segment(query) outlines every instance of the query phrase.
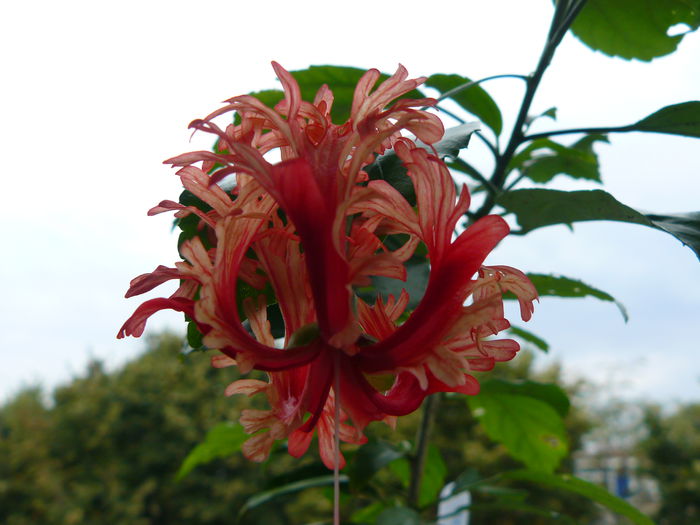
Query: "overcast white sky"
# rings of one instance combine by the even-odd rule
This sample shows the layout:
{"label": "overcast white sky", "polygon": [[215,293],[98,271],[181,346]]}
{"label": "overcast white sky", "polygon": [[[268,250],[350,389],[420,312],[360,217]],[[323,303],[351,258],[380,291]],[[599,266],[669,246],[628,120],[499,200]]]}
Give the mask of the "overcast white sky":
{"label": "overcast white sky", "polygon": [[[148,1],[97,2],[69,1],[5,2],[0,10],[0,73],[3,77],[0,104],[3,198],[0,221],[4,228],[1,277],[4,296],[0,316],[0,402],[21,387],[39,382],[52,386],[82,372],[89,358],[101,358],[113,367],[135,356],[144,347],[140,340],[116,341],[116,331],[142,299],[124,300],[130,278],[176,260],[175,237],[170,234],[171,216],[146,217],[146,210],[162,199],[176,199],[180,190],[178,180],[161,160],[208,143],[190,144],[187,123],[212,111],[224,98],[277,85],[269,62],[274,59],[290,70],[326,63],[394,71],[400,61],[413,76],[455,72],[474,78],[503,73],[527,74],[535,67],[552,8],[549,0],[434,2],[390,1],[320,2]],[[574,235],[563,227],[548,228],[522,238],[507,238],[488,262],[512,265],[531,272],[557,273],[579,278],[612,294],[628,307],[631,321],[625,325],[613,305],[592,300],[542,300],[529,327],[553,344],[549,359],[561,361],[570,375],[582,374],[617,394],[666,401],[700,399],[700,362],[697,330],[700,317],[700,265],[691,251],[661,232],[623,224],[589,223],[576,226]],[[627,124],[671,103],[700,98],[700,35],[687,36],[677,53],[649,64],[612,59],[591,51],[570,36],[565,39],[535,101],[533,113],[557,105],[560,121],[537,128]],[[700,141],[657,135],[630,134],[612,137],[612,145],[598,146],[606,189],[629,206],[660,212],[700,210]],[[485,85],[501,105],[509,124],[522,94],[518,80],[498,80]],[[166,327],[183,330],[180,315],[159,314],[148,324],[151,334]],[[483,165],[484,152],[475,144],[473,162]],[[560,188],[591,187],[560,181]]]}

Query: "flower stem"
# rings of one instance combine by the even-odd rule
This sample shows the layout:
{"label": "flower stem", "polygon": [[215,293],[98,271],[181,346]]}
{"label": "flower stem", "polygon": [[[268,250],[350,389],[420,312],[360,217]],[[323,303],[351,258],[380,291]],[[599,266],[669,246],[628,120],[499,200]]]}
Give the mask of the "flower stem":
{"label": "flower stem", "polygon": [[335,396],[334,411],[334,514],[333,521],[334,525],[340,525],[340,477],[339,473],[340,457],[340,438],[339,434],[340,428],[340,355],[338,350],[334,358],[334,392]]}
{"label": "flower stem", "polygon": [[415,509],[419,509],[419,502],[420,490],[427,456],[430,433],[432,428],[439,403],[439,394],[435,394],[428,397],[423,407],[422,420],[416,436],[415,452],[413,458],[411,476],[408,498],[408,505]]}
{"label": "flower stem", "polygon": [[[492,185],[500,191],[504,188],[508,172],[507,168],[518,147],[526,141],[524,125],[527,120],[529,111],[541,80],[553,57],[558,46],[578,14],[585,5],[586,0],[576,0],[571,3],[567,0],[558,0],[556,4],[550,27],[548,38],[541,53],[535,71],[527,79],[526,90],[514,125],[507,145],[503,153],[499,155],[492,175],[490,179]],[[475,214],[477,218],[482,217],[490,212],[495,205],[497,194],[489,194],[482,205]]]}

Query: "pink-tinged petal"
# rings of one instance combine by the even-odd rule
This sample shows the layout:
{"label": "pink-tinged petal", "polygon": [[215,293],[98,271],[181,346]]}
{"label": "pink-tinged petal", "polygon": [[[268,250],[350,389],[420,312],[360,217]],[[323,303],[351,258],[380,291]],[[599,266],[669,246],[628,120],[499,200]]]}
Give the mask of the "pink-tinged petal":
{"label": "pink-tinged petal", "polygon": [[291,74],[275,61],[273,61],[272,64],[274,70],[283,87],[285,93],[285,97],[287,116],[288,122],[296,119],[302,102],[300,90],[298,84]]}
{"label": "pink-tinged petal", "polygon": [[144,330],[149,317],[160,310],[169,309],[182,312],[193,318],[193,301],[189,299],[179,298],[157,298],[146,301],[139,306],[128,320],[123,324],[118,333],[117,338],[121,339],[127,336],[140,337]]}
{"label": "pink-tinged petal", "polygon": [[469,196],[468,192],[463,191],[458,202],[453,180],[445,164],[421,148],[417,148],[407,141],[401,140],[395,144],[395,151],[406,167],[415,189],[419,213],[419,221],[422,241],[427,245],[432,265],[437,265],[449,245],[456,222],[469,207]]}
{"label": "pink-tinged petal", "polygon": [[243,380],[238,380],[228,385],[225,390],[225,395],[230,396],[238,394],[243,394],[249,397],[265,390],[268,388],[269,384],[263,381],[251,379],[241,379]]}
{"label": "pink-tinged petal", "polygon": [[267,307],[265,295],[258,295],[256,304],[251,297],[246,297],[243,302],[243,306],[244,312],[250,324],[250,328],[258,341],[270,347],[274,347],[274,339],[271,332],[270,324],[267,318]]}
{"label": "pink-tinged petal", "polygon": [[126,299],[147,292],[160,285],[170,280],[181,278],[181,275],[177,269],[173,268],[170,268],[160,265],[152,272],[138,276],[130,281],[130,286],[125,295]]}
{"label": "pink-tinged petal", "polygon": [[462,304],[466,298],[472,277],[488,254],[509,231],[507,223],[499,216],[486,216],[475,223],[459,236],[456,241],[447,248],[439,267],[432,269],[426,291],[420,304],[406,322],[390,336],[357,356],[364,372],[375,373],[392,370],[400,366],[410,366],[420,362],[443,337],[458,319],[462,312]]}
{"label": "pink-tinged petal", "polygon": [[403,196],[394,188],[385,181],[381,180],[373,180],[368,185],[369,192],[367,196],[360,199],[350,207],[347,214],[362,213],[367,217],[371,217],[376,214],[396,224],[399,231],[419,236],[421,233],[420,227],[418,223],[416,214]]}
{"label": "pink-tinged petal", "polygon": [[230,213],[234,207],[234,203],[224,190],[218,186],[210,183],[209,176],[200,169],[192,166],[188,166],[179,170],[177,173],[186,189],[210,206],[222,217]]}
{"label": "pink-tinged petal", "polygon": [[332,225],[336,211],[329,208],[328,198],[322,194],[309,164],[304,159],[296,159],[273,166],[272,172],[276,187],[280,194],[280,204],[294,224],[305,251],[305,260],[315,304],[321,334],[327,341],[346,331],[352,320],[352,314],[350,309],[349,272],[348,264],[335,248],[333,241]]}
{"label": "pink-tinged petal", "polygon": [[227,164],[228,160],[226,157],[216,154],[210,151],[196,151],[182,154],[163,161],[163,164],[169,164],[178,167],[188,166],[197,162],[204,161],[211,161],[216,163]]}
{"label": "pink-tinged petal", "polygon": [[517,353],[520,349],[519,343],[510,339],[504,339],[500,340],[486,340],[481,343],[482,348],[489,356],[493,357],[496,361],[501,362],[508,361],[514,358]]}
{"label": "pink-tinged petal", "polygon": [[355,88],[351,110],[351,113],[355,119],[360,116],[360,110],[366,102],[369,97],[370,93],[380,76],[380,72],[376,69],[370,69],[362,75]]}
{"label": "pink-tinged petal", "polygon": [[534,301],[538,299],[538,292],[532,283],[523,272],[514,268],[507,266],[492,266],[483,268],[488,272],[495,272],[494,277],[503,292],[508,291],[513,293],[517,296],[523,321],[529,321],[534,311]]}
{"label": "pink-tinged petal", "polygon": [[288,453],[294,457],[300,457],[306,453],[313,437],[313,431],[308,431],[296,430],[289,436],[288,443]]}
{"label": "pink-tinged petal", "polygon": [[237,364],[235,360],[225,355],[216,355],[211,357],[211,363],[212,367],[217,368],[223,368],[233,366]]}
{"label": "pink-tinged petal", "polygon": [[266,460],[270,453],[272,445],[276,439],[268,432],[264,432],[253,436],[246,441],[242,447],[242,453],[248,460],[260,463]]}

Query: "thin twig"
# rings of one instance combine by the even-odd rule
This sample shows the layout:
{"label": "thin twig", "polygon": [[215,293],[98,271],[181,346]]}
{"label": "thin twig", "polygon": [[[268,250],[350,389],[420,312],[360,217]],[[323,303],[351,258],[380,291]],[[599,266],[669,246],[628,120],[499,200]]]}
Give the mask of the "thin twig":
{"label": "thin twig", "polygon": [[427,398],[423,407],[423,411],[421,423],[416,436],[415,453],[412,464],[411,478],[410,482],[408,498],[408,505],[415,509],[419,509],[420,490],[423,478],[428,449],[429,438],[439,403],[439,394],[433,394]]}
{"label": "thin twig", "polygon": [[603,134],[608,133],[619,133],[635,131],[634,125],[626,125],[628,126],[607,127],[576,128],[543,132],[527,135],[523,139],[523,141],[530,141],[541,138],[545,138],[558,135],[583,133],[587,134],[594,133],[599,133]]}

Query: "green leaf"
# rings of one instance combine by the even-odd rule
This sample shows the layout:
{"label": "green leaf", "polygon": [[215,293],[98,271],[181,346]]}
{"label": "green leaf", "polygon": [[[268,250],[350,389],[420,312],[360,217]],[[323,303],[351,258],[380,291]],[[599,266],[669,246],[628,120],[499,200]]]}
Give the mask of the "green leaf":
{"label": "green leaf", "polygon": [[567,416],[570,406],[570,402],[568,396],[564,390],[554,383],[542,383],[529,380],[513,381],[508,381],[493,378],[482,383],[480,393],[502,393],[520,395],[530,397],[544,402],[550,405],[563,418]]}
{"label": "green leaf", "polygon": [[519,327],[511,326],[508,330],[510,333],[534,345],[541,350],[546,353],[549,349],[549,344],[544,340],[529,331]]}
{"label": "green leaf", "polygon": [[414,256],[405,263],[407,274],[407,278],[405,282],[398,279],[380,276],[372,278],[373,289],[369,290],[363,289],[359,290],[358,294],[372,305],[377,295],[380,294],[386,299],[391,294],[397,299],[404,288],[409,295],[409,302],[406,310],[412,310],[419,304],[425,292],[429,277],[429,263],[425,257]]}
{"label": "green leaf", "polygon": [[610,56],[618,56],[625,59],[637,59],[645,61],[674,52],[684,35],[668,36],[669,28],[677,24],[684,23],[694,30],[700,26],[700,2],[696,0],[589,0],[572,25],[572,31],[583,43],[592,49],[600,51]]}
{"label": "green leaf", "polygon": [[490,438],[504,445],[512,456],[526,464],[529,468],[551,472],[556,468],[568,451],[567,437],[562,418],[556,410],[547,402],[525,395],[497,391],[491,392],[487,390],[477,395],[466,398],[475,417],[479,419]]}
{"label": "green leaf", "polygon": [[207,350],[203,343],[203,334],[199,330],[195,322],[185,316],[187,321],[187,342],[189,346],[192,350],[197,351]]}
{"label": "green leaf", "polygon": [[680,240],[689,247],[700,257],[700,212],[688,212],[690,213],[669,214],[665,215],[655,214],[646,214],[646,217],[652,222],[654,226],[672,235]]}
{"label": "green leaf", "polygon": [[384,503],[377,501],[360,509],[352,514],[350,518],[351,523],[367,524],[372,523],[376,523],[377,518],[386,507]]}
{"label": "green leaf", "polygon": [[199,443],[187,456],[180,467],[175,477],[176,480],[180,480],[198,465],[208,463],[216,459],[221,458],[229,457],[239,452],[244,441],[249,437],[240,424],[228,423],[222,423],[212,428],[207,434],[203,442]]}
{"label": "green leaf", "polygon": [[407,452],[406,448],[396,447],[388,443],[381,441],[372,441],[359,448],[348,465],[347,473],[350,480],[350,486],[352,490],[358,490],[368,483],[374,474],[392,462],[400,458],[405,456]]}
{"label": "green leaf", "polygon": [[523,234],[541,227],[557,224],[569,224],[580,221],[601,220],[610,220],[638,224],[662,230],[674,236],[691,249],[700,259],[700,212],[691,212],[683,214],[644,214],[617,201],[613,196],[602,190],[578,191],[569,192],[545,189],[521,189],[507,192],[498,197],[497,202],[508,211],[515,214],[522,229],[519,233]]}
{"label": "green leaf", "polygon": [[608,142],[607,136],[599,134],[591,134],[585,136],[570,147],[565,146],[549,139],[539,139],[534,141],[526,148],[515,156],[509,165],[509,171],[515,168],[520,169],[525,176],[538,183],[546,183],[559,174],[564,174],[572,177],[600,182],[599,164],[597,156],[593,150],[594,143],[598,141]]}
{"label": "green leaf", "polygon": [[[422,478],[421,483],[418,501],[419,507],[424,507],[431,504],[437,500],[441,491],[445,484],[445,478],[447,474],[447,468],[443,460],[438,448],[433,445],[429,445]],[[410,483],[411,473],[411,465],[405,457],[401,457],[394,461],[389,465],[389,469],[399,478],[404,487],[408,488]]]}
{"label": "green leaf", "polygon": [[284,92],[280,90],[261,90],[250,94],[259,100],[268,107],[273,108],[284,98]]}
{"label": "green leaf", "polygon": [[445,484],[445,478],[447,474],[447,468],[437,447],[431,444],[428,449],[427,456],[424,467],[423,475],[420,488],[418,503],[421,508],[431,504],[437,500],[441,490]]}
{"label": "green leaf", "polygon": [[389,469],[400,481],[405,488],[408,488],[410,484],[411,470],[411,466],[409,461],[404,457],[396,460],[389,465]]}
{"label": "green leaf", "polygon": [[[499,107],[486,91],[480,85],[473,85],[454,94],[449,97],[467,111],[475,116],[491,129],[497,136],[502,132],[502,117]],[[434,74],[429,77],[425,85],[436,89],[442,94],[448,91],[471,82],[469,78],[460,76],[455,74]]]}
{"label": "green leaf", "polygon": [[405,507],[394,507],[384,510],[377,518],[376,525],[421,525],[420,515],[412,509]]}
{"label": "green leaf", "polygon": [[[385,180],[400,193],[414,207],[416,203],[415,189],[405,167],[393,150],[389,150],[376,158],[374,162],[365,168],[371,180]],[[473,132],[479,129],[479,123],[467,123],[447,129],[442,139],[430,147],[418,141],[417,145],[427,150],[431,153],[435,150],[440,158],[450,157],[455,158],[459,155],[459,151],[467,147]]]}
{"label": "green leaf", "polygon": [[[333,475],[326,475],[293,482],[286,485],[258,493],[246,501],[239,511],[238,515],[239,519],[250,510],[268,503],[273,500],[280,497],[302,491],[306,489],[333,485],[334,481]],[[344,484],[349,480],[346,475],[340,475],[340,482]]]}
{"label": "green leaf", "polygon": [[690,101],[664,107],[651,115],[628,127],[632,130],[647,132],[654,132],[694,137],[700,138],[700,101]]}
{"label": "green leaf", "polygon": [[580,280],[576,280],[561,276],[542,274],[528,274],[528,277],[537,289],[540,296],[551,296],[573,298],[594,297],[600,300],[605,301],[613,302],[618,308],[625,321],[628,322],[628,315],[625,306],[609,294],[584,283]]}
{"label": "green leaf", "polygon": [[512,480],[534,482],[552,488],[565,490],[585,497],[606,507],[610,510],[628,518],[636,525],[655,525],[652,520],[624,500],[612,495],[609,491],[602,487],[567,474],[559,475],[532,470],[517,470],[501,474],[502,478]]}
{"label": "green leaf", "polygon": [[[334,100],[332,108],[332,118],[335,123],[342,123],[348,120],[350,116],[355,87],[366,70],[352,67],[324,65],[325,66],[312,66],[304,70],[290,72],[299,84],[303,100],[313,101],[318,90],[323,84],[327,84],[334,94]],[[416,89],[398,98],[411,98],[418,99],[426,97]],[[386,74],[381,74],[378,80],[377,85],[390,77]]]}

